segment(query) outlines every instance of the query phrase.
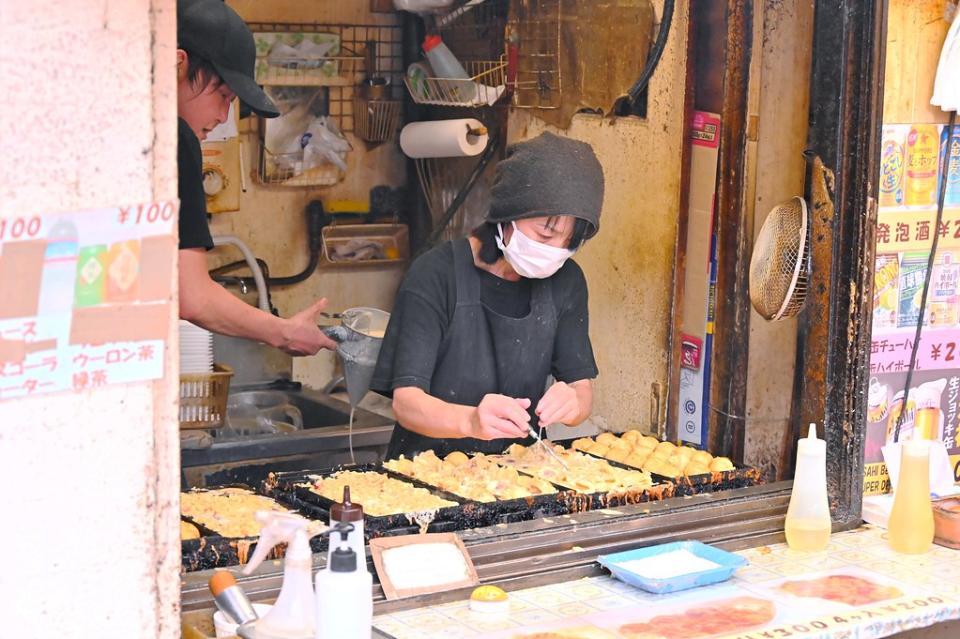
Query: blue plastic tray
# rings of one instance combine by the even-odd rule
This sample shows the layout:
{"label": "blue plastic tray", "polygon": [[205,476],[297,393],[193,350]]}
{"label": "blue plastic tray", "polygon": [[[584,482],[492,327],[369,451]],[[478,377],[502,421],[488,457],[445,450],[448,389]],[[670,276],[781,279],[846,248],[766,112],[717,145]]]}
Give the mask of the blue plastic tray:
{"label": "blue plastic tray", "polygon": [[[609,570],[617,578],[631,585],[653,593],[659,594],[673,592],[725,581],[731,577],[735,570],[748,564],[747,560],[735,554],[695,541],[682,541],[647,547],[598,557],[598,562]],[[695,555],[718,564],[718,568],[680,575],[665,579],[653,579],[645,577],[625,568],[621,564],[630,561],[684,549]]]}

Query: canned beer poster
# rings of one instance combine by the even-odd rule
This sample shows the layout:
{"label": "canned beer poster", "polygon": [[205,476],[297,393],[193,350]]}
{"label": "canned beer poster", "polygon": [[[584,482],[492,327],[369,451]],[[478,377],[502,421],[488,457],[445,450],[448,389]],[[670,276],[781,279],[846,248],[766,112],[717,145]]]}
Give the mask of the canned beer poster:
{"label": "canned beer poster", "polygon": [[[889,491],[889,479],[881,452],[881,447],[895,439],[897,417],[904,414],[898,439],[920,438],[943,441],[951,456],[956,481],[960,478],[960,290],[960,129],[948,141],[946,127],[938,124],[919,124],[884,125],[881,143],[881,167],[878,216],[867,424],[864,494],[876,494]],[[920,316],[921,298],[934,234],[939,234],[938,247],[933,264],[925,312]],[[918,321],[923,324],[910,391],[906,399],[903,393]],[[939,226],[936,222],[936,209],[943,163],[947,169],[945,208]]]}

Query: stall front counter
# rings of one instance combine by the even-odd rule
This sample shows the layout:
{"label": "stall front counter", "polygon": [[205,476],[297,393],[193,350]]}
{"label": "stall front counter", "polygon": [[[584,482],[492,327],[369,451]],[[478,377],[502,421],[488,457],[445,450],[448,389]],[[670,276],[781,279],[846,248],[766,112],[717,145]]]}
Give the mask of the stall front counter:
{"label": "stall front counter", "polygon": [[902,555],[891,551],[882,528],[866,526],[857,530],[833,535],[825,552],[799,553],[782,544],[746,549],[738,553],[750,563],[730,580],[719,585],[661,595],[649,594],[605,575],[509,592],[510,610],[505,614],[471,612],[466,600],[382,614],[374,618],[375,636],[396,639],[478,638],[493,639],[873,639],[960,619],[960,552],[935,545],[924,555]]}

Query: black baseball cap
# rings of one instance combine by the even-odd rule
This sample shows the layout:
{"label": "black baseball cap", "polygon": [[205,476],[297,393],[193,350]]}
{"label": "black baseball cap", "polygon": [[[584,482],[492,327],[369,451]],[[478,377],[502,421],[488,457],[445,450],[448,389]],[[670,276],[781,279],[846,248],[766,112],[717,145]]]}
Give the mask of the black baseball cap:
{"label": "black baseball cap", "polygon": [[280,112],[263,90],[255,81],[256,48],[252,33],[240,16],[222,0],[177,0],[177,29],[178,47],[209,61],[220,77],[245,105],[259,115],[269,118],[280,116]]}

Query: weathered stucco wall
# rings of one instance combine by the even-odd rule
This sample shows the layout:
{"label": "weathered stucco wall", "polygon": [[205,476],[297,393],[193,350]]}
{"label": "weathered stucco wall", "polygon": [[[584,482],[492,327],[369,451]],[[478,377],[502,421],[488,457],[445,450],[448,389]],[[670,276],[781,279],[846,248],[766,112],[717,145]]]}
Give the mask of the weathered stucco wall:
{"label": "weathered stucco wall", "polygon": [[[592,144],[603,167],[606,185],[600,232],[575,257],[587,276],[590,298],[590,333],[600,372],[595,385],[594,417],[602,429],[621,430],[638,427],[651,430],[651,383],[660,382],[665,390],[668,385],[669,339],[682,158],[684,97],[689,2],[679,1],[676,6],[673,24],[662,60],[650,83],[646,118],[610,118],[576,115],[569,130],[561,133]],[[525,110],[513,110],[510,121],[510,142],[535,136],[549,127]],[[662,1],[654,2],[658,18],[662,13]]]}
{"label": "weathered stucco wall", "polygon": [[[348,155],[348,168],[344,181],[332,187],[316,188],[290,188],[260,185],[248,174],[246,192],[241,194],[240,211],[214,215],[210,230],[215,234],[235,234],[248,244],[257,256],[267,261],[274,276],[298,274],[307,263],[307,240],[304,228],[304,209],[310,200],[354,199],[366,200],[372,187],[378,185],[402,186],[406,182],[405,161],[395,140],[370,148],[351,136],[353,150]],[[357,306],[372,306],[389,310],[404,271],[403,266],[330,268],[322,266],[302,284],[272,290],[273,302],[283,316],[292,315],[322,296],[328,298],[331,312]],[[233,0],[229,2],[247,22],[280,22],[328,24],[396,24],[399,20],[398,14],[369,13],[367,2],[305,4],[290,0],[273,1],[268,3],[249,0]],[[330,379],[334,369],[334,355],[324,350],[316,356],[294,359],[294,378],[315,387],[321,387]],[[257,167],[257,134],[250,121],[241,124],[245,168]],[[234,249],[218,249],[211,253],[211,264],[224,263],[241,258]]]}
{"label": "weathered stucco wall", "polygon": [[[179,629],[178,443],[176,414],[176,341],[166,354],[167,378],[156,382],[121,385],[75,394],[60,394],[0,403],[0,498],[5,514],[0,543],[7,551],[0,583],[4,637],[173,637]],[[39,0],[30,3],[2,2],[0,30],[0,218],[34,211],[41,214],[176,197],[174,56],[175,4],[172,0],[76,0],[69,3]],[[175,341],[171,315],[169,337]]]}
{"label": "weathered stucco wall", "polygon": [[[754,221],[754,240],[770,210],[778,203],[796,195],[803,196],[805,163],[802,153],[806,145],[809,98],[809,72],[812,54],[813,3],[808,0],[788,0],[755,4],[755,31],[749,103],[750,119],[756,124],[750,128],[747,149],[747,183],[752,191],[743,198]],[[790,418],[797,340],[797,323],[795,319],[769,323],[751,308],[746,415],[745,462],[773,472],[779,463],[781,449]]]}

